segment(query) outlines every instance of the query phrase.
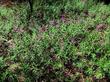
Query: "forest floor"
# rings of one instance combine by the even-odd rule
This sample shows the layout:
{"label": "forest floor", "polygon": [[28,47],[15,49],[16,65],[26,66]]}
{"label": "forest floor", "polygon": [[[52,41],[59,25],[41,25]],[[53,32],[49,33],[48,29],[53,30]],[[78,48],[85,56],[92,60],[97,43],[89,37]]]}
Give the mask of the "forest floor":
{"label": "forest floor", "polygon": [[[49,7],[53,9],[53,11],[52,12],[50,8],[50,11],[45,14],[44,13],[45,10],[49,10],[48,6],[47,8],[43,10],[38,10],[38,12],[35,8],[34,11],[30,20],[27,20],[27,16],[28,14],[27,10],[28,6],[24,6],[24,4],[18,5],[20,6],[8,7],[0,6],[0,82],[109,82],[110,80],[110,5],[106,5],[102,3],[96,3],[98,4],[93,3],[90,5],[86,7],[83,4],[83,2],[77,2],[77,7],[76,5],[73,9],[73,11],[68,9],[73,7],[73,6],[69,5],[71,6],[66,5],[65,10],[65,11],[62,9],[59,10],[60,7],[58,5],[57,8],[54,6]],[[69,10],[67,12],[66,9],[67,9]]]}

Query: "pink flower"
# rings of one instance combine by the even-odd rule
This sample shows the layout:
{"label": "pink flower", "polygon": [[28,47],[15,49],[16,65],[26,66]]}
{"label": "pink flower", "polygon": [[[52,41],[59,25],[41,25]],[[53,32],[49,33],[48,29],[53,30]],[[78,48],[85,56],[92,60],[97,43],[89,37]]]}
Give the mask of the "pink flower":
{"label": "pink flower", "polygon": [[65,16],[63,15],[61,15],[61,20],[64,21],[65,21]]}

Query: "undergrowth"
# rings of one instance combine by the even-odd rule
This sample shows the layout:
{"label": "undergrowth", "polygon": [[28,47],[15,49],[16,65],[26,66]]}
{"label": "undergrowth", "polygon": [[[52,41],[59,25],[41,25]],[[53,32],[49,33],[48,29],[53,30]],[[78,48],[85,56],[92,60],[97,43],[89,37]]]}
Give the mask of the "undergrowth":
{"label": "undergrowth", "polygon": [[64,2],[60,2],[59,0],[55,2],[51,0],[46,1],[42,2],[42,0],[35,4],[34,5],[34,12],[33,12],[30,20],[27,20],[28,11],[27,13],[27,11],[29,7],[26,3],[13,6],[9,8],[1,6],[0,7],[0,82],[80,82],[78,81],[85,82],[96,82],[94,81],[100,82],[100,80],[105,81],[107,82],[110,78],[110,67],[109,69],[110,63],[110,59],[109,61],[110,55],[110,31],[109,27],[110,21],[110,5],[106,5],[102,3],[97,3],[91,0],[85,1],[87,0],[74,0],[76,1],[70,0],[61,0]]}

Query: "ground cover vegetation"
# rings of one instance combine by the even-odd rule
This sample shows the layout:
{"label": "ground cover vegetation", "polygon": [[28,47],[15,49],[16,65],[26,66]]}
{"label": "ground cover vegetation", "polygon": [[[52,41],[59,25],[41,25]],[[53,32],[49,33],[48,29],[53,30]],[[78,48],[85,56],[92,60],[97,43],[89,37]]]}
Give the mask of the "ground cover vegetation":
{"label": "ground cover vegetation", "polygon": [[[0,82],[109,82],[110,80],[110,7],[109,2],[106,2],[97,0],[33,0],[33,7],[31,7],[28,1],[19,2],[19,1],[10,2],[10,0],[7,4],[1,1],[0,4]],[[31,11],[30,13],[30,9],[32,9]]]}

